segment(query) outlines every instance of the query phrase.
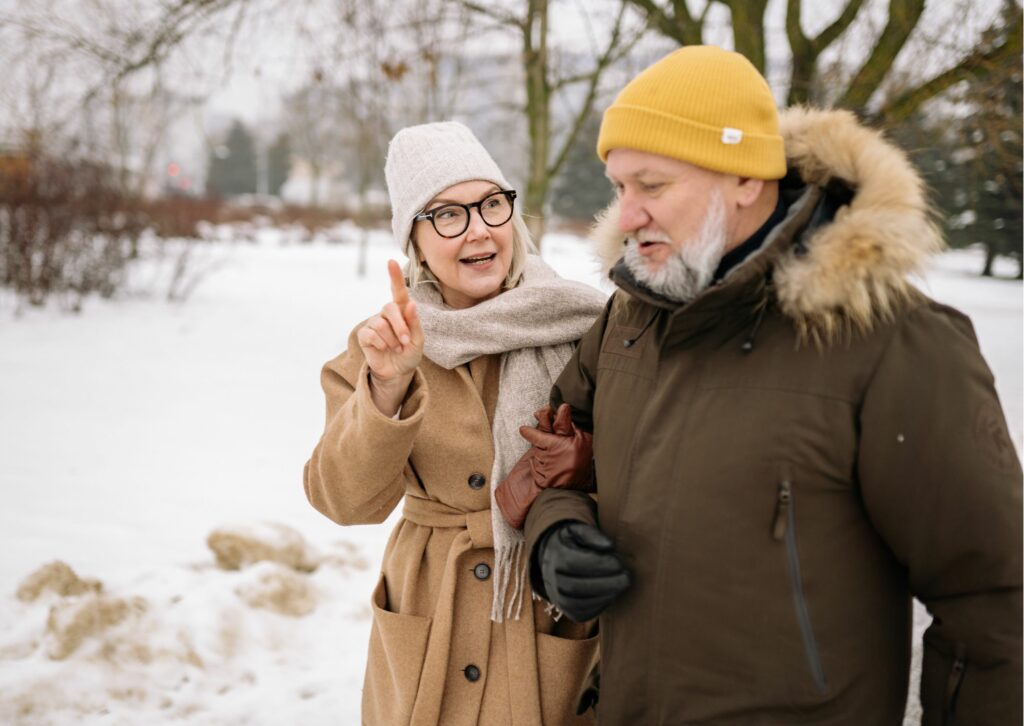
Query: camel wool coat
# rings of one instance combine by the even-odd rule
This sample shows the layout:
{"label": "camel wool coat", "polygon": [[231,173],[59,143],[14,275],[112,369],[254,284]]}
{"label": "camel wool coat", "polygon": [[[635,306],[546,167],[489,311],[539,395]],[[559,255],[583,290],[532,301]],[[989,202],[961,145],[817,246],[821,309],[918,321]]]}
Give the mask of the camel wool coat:
{"label": "camel wool coat", "polygon": [[423,358],[396,419],[382,415],[370,398],[367,366],[355,336],[358,327],[350,334],[348,350],[323,366],[321,380],[327,407],[325,430],[304,470],[305,494],[316,509],[340,525],[382,523],[404,497],[403,515],[387,543],[380,579],[372,595],[373,618],[362,703],[362,722],[373,726],[406,725],[556,726],[593,723],[593,709],[578,717],[575,712],[586,681],[597,660],[596,626],[576,624],[563,617],[556,622],[527,591],[520,619],[490,620],[494,558],[488,478],[494,458],[491,424],[498,391],[500,356],[484,356],[450,371]]}

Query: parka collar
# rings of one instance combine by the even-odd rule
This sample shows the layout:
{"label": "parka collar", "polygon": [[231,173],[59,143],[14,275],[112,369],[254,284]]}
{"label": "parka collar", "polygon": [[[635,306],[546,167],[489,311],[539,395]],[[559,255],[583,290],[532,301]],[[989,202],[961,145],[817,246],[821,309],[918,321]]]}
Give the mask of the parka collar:
{"label": "parka collar", "polygon": [[798,189],[790,187],[780,192],[796,196],[790,203],[785,217],[767,236],[761,248],[689,302],[679,303],[668,299],[652,291],[637,281],[623,261],[619,260],[610,270],[609,277],[621,289],[633,297],[667,313],[668,321],[663,330],[663,345],[675,345],[714,326],[723,324],[727,319],[732,321],[730,328],[747,324],[769,302],[772,270],[778,259],[793,247],[794,240],[808,232],[808,225],[820,205],[824,190],[816,186],[809,186]]}

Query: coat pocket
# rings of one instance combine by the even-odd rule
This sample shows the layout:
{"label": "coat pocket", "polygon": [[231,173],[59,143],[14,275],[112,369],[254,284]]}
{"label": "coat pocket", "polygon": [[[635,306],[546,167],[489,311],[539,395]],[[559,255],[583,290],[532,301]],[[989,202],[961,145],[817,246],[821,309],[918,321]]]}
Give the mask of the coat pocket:
{"label": "coat pocket", "polygon": [[598,634],[582,639],[564,638],[537,632],[536,641],[542,720],[543,724],[593,723],[593,710],[577,717],[576,712],[583,690],[588,684],[588,678],[597,661],[598,653]]}
{"label": "coat pocket", "polygon": [[386,582],[382,573],[372,596],[373,618],[362,703],[362,719],[364,724],[409,724],[419,684],[432,618],[395,613],[388,609]]}
{"label": "coat pocket", "polygon": [[800,631],[808,667],[818,693],[823,694],[827,692],[827,684],[803,588],[799,555],[796,540],[795,490],[790,479],[786,476],[778,484],[775,515],[772,530],[772,536],[775,541],[783,543],[789,576],[789,581],[794,611]]}

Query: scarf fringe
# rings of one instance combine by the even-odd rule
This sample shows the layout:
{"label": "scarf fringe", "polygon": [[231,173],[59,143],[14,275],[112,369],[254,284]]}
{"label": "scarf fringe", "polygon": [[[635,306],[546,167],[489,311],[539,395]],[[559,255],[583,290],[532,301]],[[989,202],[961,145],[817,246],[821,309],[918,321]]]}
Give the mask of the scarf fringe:
{"label": "scarf fringe", "polygon": [[523,596],[527,589],[527,573],[525,565],[525,540],[520,532],[512,531],[516,536],[504,547],[495,549],[495,563],[491,619],[495,622],[502,623],[506,617],[510,619],[520,619],[522,610]]}

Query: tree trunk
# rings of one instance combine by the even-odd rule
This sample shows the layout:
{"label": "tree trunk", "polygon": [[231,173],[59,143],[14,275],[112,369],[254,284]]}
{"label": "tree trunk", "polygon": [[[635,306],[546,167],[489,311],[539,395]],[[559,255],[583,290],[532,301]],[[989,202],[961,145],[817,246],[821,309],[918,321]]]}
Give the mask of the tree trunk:
{"label": "tree trunk", "polygon": [[321,170],[318,164],[310,164],[311,182],[309,197],[309,205],[314,208],[318,206],[319,202],[319,191],[321,176]]}
{"label": "tree trunk", "polygon": [[801,16],[802,0],[787,0],[786,25],[786,32],[792,55],[790,74],[790,81],[786,106],[791,106],[808,103],[811,99],[811,90],[816,72],[818,50],[815,43],[805,36],[801,24]]}
{"label": "tree trunk", "polygon": [[358,260],[357,265],[357,275],[361,278],[365,278],[367,273],[367,256],[369,232],[367,228],[369,215],[366,185],[360,190],[359,199],[360,210],[358,217],[360,231]]}
{"label": "tree trunk", "polygon": [[981,273],[982,277],[993,277],[993,266],[996,256],[995,246],[990,243],[985,243],[985,260],[983,269]]}
{"label": "tree trunk", "polygon": [[736,51],[746,57],[758,70],[761,74],[765,75],[765,36],[764,17],[767,0],[731,0],[725,3],[731,10],[734,41]]}
{"label": "tree trunk", "polygon": [[528,179],[524,203],[527,225],[539,251],[545,227],[544,204],[550,182],[548,175],[548,165],[550,141],[550,96],[551,90],[547,74],[548,0],[529,0],[523,38],[523,48],[526,89],[526,107],[530,148]]}

